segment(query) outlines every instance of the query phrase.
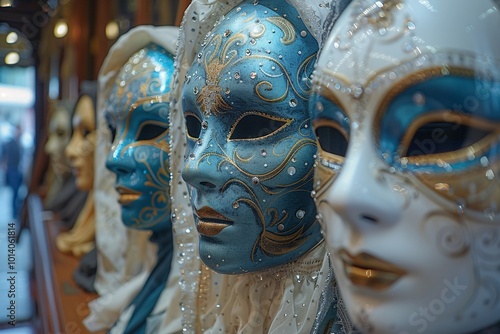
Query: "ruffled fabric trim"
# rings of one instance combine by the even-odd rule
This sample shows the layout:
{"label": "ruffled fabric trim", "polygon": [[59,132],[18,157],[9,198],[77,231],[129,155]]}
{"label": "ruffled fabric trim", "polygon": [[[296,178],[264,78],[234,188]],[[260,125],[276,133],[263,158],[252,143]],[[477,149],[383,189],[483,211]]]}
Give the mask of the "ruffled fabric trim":
{"label": "ruffled fabric trim", "polygon": [[328,260],[324,242],[322,242],[301,259],[288,264],[261,272],[237,275],[226,275],[218,274],[205,267],[202,270],[199,300],[200,322],[200,329],[206,333],[310,333],[318,308],[318,303],[328,275]]}

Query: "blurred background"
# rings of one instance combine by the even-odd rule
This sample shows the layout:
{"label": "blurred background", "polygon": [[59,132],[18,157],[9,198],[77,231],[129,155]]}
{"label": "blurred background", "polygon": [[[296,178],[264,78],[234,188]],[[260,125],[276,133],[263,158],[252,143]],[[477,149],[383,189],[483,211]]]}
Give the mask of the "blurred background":
{"label": "blurred background", "polygon": [[[109,49],[119,36],[138,25],[179,25],[188,1],[160,0],[108,0],[104,1],[90,0],[0,0],[0,157],[0,241],[0,312],[0,330],[2,334],[37,333],[37,306],[35,300],[37,296],[33,273],[33,236],[21,217],[28,193],[39,193],[43,198],[43,185],[48,162],[44,149],[47,138],[50,108],[58,101],[76,101],[82,81],[96,80],[99,69]],[[16,325],[9,324],[8,310],[9,276],[7,245],[9,226],[16,226]],[[21,175],[18,186],[12,187],[13,177],[8,175],[7,160],[16,165]],[[18,195],[16,203],[12,204],[14,193]]]}

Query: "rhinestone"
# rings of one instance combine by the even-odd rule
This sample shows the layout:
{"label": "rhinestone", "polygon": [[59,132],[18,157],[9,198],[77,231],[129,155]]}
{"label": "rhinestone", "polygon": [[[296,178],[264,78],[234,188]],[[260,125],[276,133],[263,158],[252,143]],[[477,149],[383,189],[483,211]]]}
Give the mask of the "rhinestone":
{"label": "rhinestone", "polygon": [[296,217],[300,219],[304,218],[305,214],[306,213],[302,210],[298,210],[296,213]]}
{"label": "rhinestone", "polygon": [[250,51],[252,50],[247,49],[245,52],[246,56],[250,56],[252,52]]}
{"label": "rhinestone", "polygon": [[414,44],[410,42],[405,42],[403,45],[403,50],[407,53],[411,53],[415,48]]}
{"label": "rhinestone", "polygon": [[353,92],[353,97],[357,99],[363,94],[363,89],[361,85],[362,84],[356,84],[351,87],[351,88]]}
{"label": "rhinestone", "polygon": [[297,105],[297,100],[295,99],[291,99],[289,103],[290,107],[296,107]]}
{"label": "rhinestone", "polygon": [[224,33],[224,37],[227,37],[231,35],[231,30],[227,29]]}
{"label": "rhinestone", "polygon": [[252,178],[252,182],[254,185],[258,185],[260,181],[258,177],[254,177]]}
{"label": "rhinestone", "polygon": [[207,121],[203,121],[202,123],[202,127],[203,129],[207,129],[208,127],[208,122]]}
{"label": "rhinestone", "polygon": [[194,87],[193,90],[193,92],[196,96],[199,92],[199,91],[198,87]]}
{"label": "rhinestone", "polygon": [[417,105],[422,106],[424,105],[426,101],[425,96],[421,93],[415,93],[413,96],[413,102]]}
{"label": "rhinestone", "polygon": [[190,159],[193,160],[195,159],[195,156],[192,152],[189,156]]}
{"label": "rhinestone", "polygon": [[283,231],[285,227],[284,228],[284,224],[279,224],[278,226],[278,230],[281,231]]}
{"label": "rhinestone", "polygon": [[238,80],[242,77],[241,76],[239,72],[235,72],[234,74],[234,78]]}
{"label": "rhinestone", "polygon": [[304,30],[303,29],[300,33],[300,34],[302,37],[306,37],[307,36],[307,32]]}
{"label": "rhinestone", "polygon": [[263,157],[267,156],[267,151],[264,149],[262,149],[261,152],[261,156]]}
{"label": "rhinestone", "polygon": [[317,103],[316,101],[316,109],[318,112],[322,112],[324,109],[324,107],[322,103],[318,101]]}
{"label": "rhinestone", "polygon": [[234,202],[232,205],[233,208],[236,209],[239,207],[239,202]]}
{"label": "rhinestone", "polygon": [[251,72],[250,74],[250,78],[253,79],[255,79],[257,77],[257,73],[255,72]]}
{"label": "rhinestone", "polygon": [[296,168],[292,166],[293,167],[289,167],[287,171],[290,176],[293,176],[296,172]]}
{"label": "rhinestone", "polygon": [[229,87],[228,86],[225,90],[225,94],[227,95],[231,93],[231,91]]}

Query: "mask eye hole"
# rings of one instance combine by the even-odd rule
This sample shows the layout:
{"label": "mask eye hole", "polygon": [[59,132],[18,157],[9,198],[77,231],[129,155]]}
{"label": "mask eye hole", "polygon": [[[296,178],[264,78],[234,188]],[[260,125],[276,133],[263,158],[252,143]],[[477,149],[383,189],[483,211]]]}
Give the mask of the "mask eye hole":
{"label": "mask eye hole", "polygon": [[244,115],[237,120],[234,125],[229,134],[229,139],[232,140],[259,139],[273,135],[284,128],[291,123],[291,120],[283,119],[272,117],[258,113],[250,113]]}
{"label": "mask eye hole", "polygon": [[156,138],[164,134],[168,129],[166,126],[164,126],[157,124],[151,123],[147,123],[140,128],[139,132],[136,137],[137,142],[138,141],[151,140]]}
{"label": "mask eye hole", "polygon": [[186,124],[187,132],[188,136],[193,139],[197,139],[200,137],[201,131],[201,122],[196,116],[192,115],[186,115],[185,120],[186,120]]}
{"label": "mask eye hole", "polygon": [[113,143],[116,137],[116,125],[113,119],[109,113],[106,113],[105,116],[106,123],[109,130],[111,134],[111,143]]}
{"label": "mask eye hole", "polygon": [[410,157],[415,157],[427,155],[442,154],[452,153],[473,146],[494,132],[484,127],[470,123],[468,124],[462,121],[456,122],[453,121],[449,122],[433,121],[420,125],[414,132],[409,141],[408,145],[403,145],[408,147],[403,156]]}
{"label": "mask eye hole", "polygon": [[341,157],[345,157],[346,155],[348,144],[347,134],[340,129],[334,126],[320,126],[315,129],[316,136],[319,145],[322,150],[330,154]]}

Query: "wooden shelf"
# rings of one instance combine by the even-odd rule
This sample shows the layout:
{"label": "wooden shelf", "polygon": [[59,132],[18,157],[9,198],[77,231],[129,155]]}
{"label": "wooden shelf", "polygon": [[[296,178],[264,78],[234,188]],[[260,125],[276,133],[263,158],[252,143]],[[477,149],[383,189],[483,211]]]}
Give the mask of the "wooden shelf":
{"label": "wooden shelf", "polygon": [[73,273],[79,265],[79,259],[70,255],[59,252],[55,246],[55,238],[62,230],[62,225],[56,220],[51,219],[43,220],[43,212],[41,202],[38,196],[32,194],[28,199],[28,225],[32,233],[34,256],[35,297],[38,311],[36,324],[40,333],[55,334],[76,333],[82,334],[91,333],[105,333],[103,332],[89,332],[81,321],[90,313],[86,304],[99,296],[94,293],[88,293],[77,286],[72,277]]}

